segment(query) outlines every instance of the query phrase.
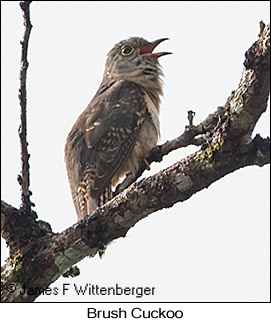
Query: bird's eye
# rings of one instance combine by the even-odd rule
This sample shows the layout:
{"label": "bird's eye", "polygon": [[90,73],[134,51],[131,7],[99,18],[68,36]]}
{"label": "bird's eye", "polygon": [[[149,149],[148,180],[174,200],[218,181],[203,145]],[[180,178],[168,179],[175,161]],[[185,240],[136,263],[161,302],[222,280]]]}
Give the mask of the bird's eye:
{"label": "bird's eye", "polygon": [[121,48],[121,54],[124,56],[129,56],[134,52],[134,48],[130,45],[128,44],[124,44]]}

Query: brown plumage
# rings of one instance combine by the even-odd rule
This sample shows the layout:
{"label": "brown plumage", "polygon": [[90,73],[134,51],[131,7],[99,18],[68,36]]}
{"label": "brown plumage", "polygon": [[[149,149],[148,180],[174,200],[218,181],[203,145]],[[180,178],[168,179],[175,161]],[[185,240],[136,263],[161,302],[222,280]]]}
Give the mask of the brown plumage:
{"label": "brown plumage", "polygon": [[150,151],[157,143],[159,135],[159,113],[160,95],[162,95],[162,87],[160,77],[162,73],[158,61],[158,57],[170,53],[165,52],[159,53],[152,53],[153,50],[163,39],[150,43],[142,38],[133,37],[114,46],[108,55],[103,80],[95,96],[80,116],[69,133],[65,147],[65,158],[67,171],[73,199],[77,214],[79,219],[93,212],[96,207],[105,203],[112,197],[112,188],[117,185],[121,177],[130,172],[135,173],[141,161],[148,156]]}

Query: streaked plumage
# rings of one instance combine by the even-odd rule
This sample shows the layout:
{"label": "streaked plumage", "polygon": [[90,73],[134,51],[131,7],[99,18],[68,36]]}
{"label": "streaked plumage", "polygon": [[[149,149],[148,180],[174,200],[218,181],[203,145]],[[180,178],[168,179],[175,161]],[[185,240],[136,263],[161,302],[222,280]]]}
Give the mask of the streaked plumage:
{"label": "streaked plumage", "polygon": [[134,37],[115,45],[108,55],[102,82],[95,96],[77,120],[68,136],[65,148],[65,160],[73,199],[79,220],[90,213],[99,205],[103,204],[112,197],[112,187],[118,184],[121,177],[130,172],[135,173],[141,161],[148,156],[150,151],[157,143],[160,129],[159,122],[159,112],[160,98],[162,94],[161,73],[158,57],[169,53],[152,53],[153,49],[164,39],[151,43],[142,38]]}

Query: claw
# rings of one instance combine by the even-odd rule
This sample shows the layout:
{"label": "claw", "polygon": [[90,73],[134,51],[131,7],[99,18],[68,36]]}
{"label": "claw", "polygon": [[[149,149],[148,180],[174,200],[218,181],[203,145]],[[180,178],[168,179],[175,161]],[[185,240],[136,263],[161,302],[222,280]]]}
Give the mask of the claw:
{"label": "claw", "polygon": [[147,170],[150,170],[150,165],[145,157],[143,160],[146,165]]}

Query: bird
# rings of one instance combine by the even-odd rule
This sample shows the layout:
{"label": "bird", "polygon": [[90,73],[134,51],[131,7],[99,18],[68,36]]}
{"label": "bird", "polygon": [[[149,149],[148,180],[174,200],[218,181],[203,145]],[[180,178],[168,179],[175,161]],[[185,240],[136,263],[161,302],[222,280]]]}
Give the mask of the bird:
{"label": "bird", "polygon": [[153,52],[157,45],[169,38],[163,38],[150,42],[141,37],[131,37],[118,43],[108,52],[102,81],[92,100],[78,118],[68,135],[65,146],[65,161],[71,192],[77,215],[78,221],[91,214],[98,207],[104,204],[113,197],[113,190],[123,177],[129,173],[135,174],[142,162],[146,162],[151,150],[157,145],[160,133],[160,124],[159,117],[161,96],[163,95],[162,69],[158,59],[162,56],[172,53],[168,52]]}

